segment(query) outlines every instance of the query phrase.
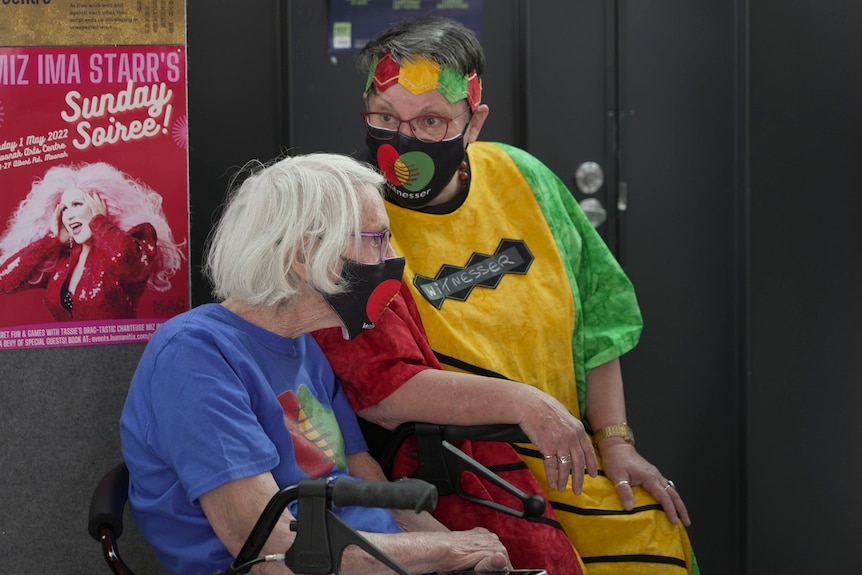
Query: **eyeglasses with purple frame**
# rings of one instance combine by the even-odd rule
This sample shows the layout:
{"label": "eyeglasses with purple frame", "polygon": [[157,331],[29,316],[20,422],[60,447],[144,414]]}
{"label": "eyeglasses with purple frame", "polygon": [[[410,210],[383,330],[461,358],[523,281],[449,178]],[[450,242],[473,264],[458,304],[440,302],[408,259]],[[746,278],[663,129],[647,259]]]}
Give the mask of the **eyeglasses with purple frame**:
{"label": "eyeglasses with purple frame", "polygon": [[373,247],[377,247],[379,251],[378,256],[378,263],[382,263],[386,258],[389,248],[392,233],[388,228],[379,232],[369,232],[361,231],[358,235],[363,238],[374,238],[370,245]]}

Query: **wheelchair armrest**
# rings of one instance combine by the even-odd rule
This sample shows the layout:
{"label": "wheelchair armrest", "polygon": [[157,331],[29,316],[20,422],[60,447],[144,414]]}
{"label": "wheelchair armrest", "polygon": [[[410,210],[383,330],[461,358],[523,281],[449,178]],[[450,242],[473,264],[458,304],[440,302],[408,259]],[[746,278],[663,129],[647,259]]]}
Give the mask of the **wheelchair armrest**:
{"label": "wheelchair armrest", "polygon": [[[386,474],[390,475],[395,457],[403,442],[410,436],[430,435],[449,442],[466,440],[481,441],[493,441],[515,443],[528,443],[529,439],[520,427],[515,424],[491,424],[463,426],[459,425],[443,425],[413,422],[409,422],[400,425],[392,431],[382,449],[376,454],[378,461]],[[362,425],[369,425],[365,421]]]}
{"label": "wheelchair armrest", "polygon": [[101,541],[101,527],[108,525],[116,537],[121,536],[123,529],[123,518],[124,510],[128,497],[129,473],[125,463],[121,462],[106,473],[98,483],[91,498],[88,522],[88,530],[91,537],[97,541]]}
{"label": "wheelchair armrest", "polygon": [[[538,495],[528,495],[450,443],[459,440],[510,442],[525,442],[529,441],[519,426],[512,424],[501,424],[466,426],[445,425],[411,422],[400,425],[395,429],[379,459],[380,464],[387,476],[391,476],[395,457],[402,443],[412,435],[416,436],[417,446],[415,456],[419,465],[413,477],[432,483],[441,495],[457,494],[462,498],[507,514],[532,520],[539,518],[545,513],[546,501]],[[497,503],[468,495],[461,487],[461,473],[468,470],[519,499],[523,506],[523,512]]]}
{"label": "wheelchair armrest", "polygon": [[515,424],[488,424],[486,425],[475,425],[465,426],[451,425],[441,426],[442,438],[447,441],[473,440],[476,441],[491,441],[515,443],[529,443],[529,439],[520,427]]}

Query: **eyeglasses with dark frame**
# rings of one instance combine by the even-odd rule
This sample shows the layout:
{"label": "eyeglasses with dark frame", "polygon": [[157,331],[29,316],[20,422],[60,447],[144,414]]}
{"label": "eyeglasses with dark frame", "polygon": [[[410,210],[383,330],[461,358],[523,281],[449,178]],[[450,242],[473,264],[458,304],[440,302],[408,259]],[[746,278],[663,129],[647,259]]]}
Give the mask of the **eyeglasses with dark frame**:
{"label": "eyeglasses with dark frame", "polygon": [[426,143],[437,143],[446,139],[448,135],[450,124],[456,119],[470,111],[469,107],[456,116],[450,117],[435,115],[426,115],[418,116],[408,120],[402,120],[393,114],[385,112],[360,112],[367,132],[372,138],[383,141],[388,141],[394,139],[400,131],[402,124],[408,124],[415,138]]}
{"label": "eyeglasses with dark frame", "polygon": [[388,253],[392,234],[390,229],[388,228],[379,232],[369,232],[361,231],[358,235],[362,238],[371,238],[370,246],[378,248],[378,263],[384,262]]}

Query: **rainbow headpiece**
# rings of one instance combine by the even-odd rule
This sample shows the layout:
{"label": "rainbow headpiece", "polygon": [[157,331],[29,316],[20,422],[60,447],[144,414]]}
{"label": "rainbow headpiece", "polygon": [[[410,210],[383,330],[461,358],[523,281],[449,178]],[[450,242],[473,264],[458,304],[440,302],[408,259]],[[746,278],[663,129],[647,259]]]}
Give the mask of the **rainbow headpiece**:
{"label": "rainbow headpiece", "polygon": [[391,53],[387,52],[372,62],[365,90],[367,94],[373,84],[381,92],[399,83],[416,96],[436,88],[449,102],[453,103],[466,98],[472,112],[479,106],[481,99],[481,82],[475,69],[464,77],[459,71],[447,66],[442,66],[435,61],[424,58],[419,59],[415,62],[406,62],[402,67],[392,58]]}

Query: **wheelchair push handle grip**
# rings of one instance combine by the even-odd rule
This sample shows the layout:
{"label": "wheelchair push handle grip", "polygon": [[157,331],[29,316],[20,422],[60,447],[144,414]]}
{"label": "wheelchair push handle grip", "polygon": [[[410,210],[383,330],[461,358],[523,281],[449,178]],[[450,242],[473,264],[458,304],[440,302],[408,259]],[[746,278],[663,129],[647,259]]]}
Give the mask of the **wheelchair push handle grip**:
{"label": "wheelchair push handle grip", "polygon": [[393,509],[412,509],[417,513],[424,511],[432,511],[436,508],[437,500],[437,491],[436,487],[425,481],[417,479],[404,479],[392,482],[357,481],[350,479],[343,478],[333,482],[331,488],[332,502],[338,506],[347,506],[378,507]]}

